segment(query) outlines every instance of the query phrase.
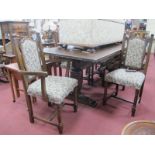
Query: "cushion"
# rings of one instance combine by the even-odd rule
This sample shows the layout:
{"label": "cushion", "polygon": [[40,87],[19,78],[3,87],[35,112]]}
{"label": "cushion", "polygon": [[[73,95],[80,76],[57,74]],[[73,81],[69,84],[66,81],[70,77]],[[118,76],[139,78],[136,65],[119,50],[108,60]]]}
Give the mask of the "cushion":
{"label": "cushion", "polygon": [[144,81],[145,77],[144,73],[137,71],[130,71],[130,72],[125,69],[118,69],[116,70],[115,70],[109,73],[105,76],[105,81],[114,83],[126,86],[135,87],[135,89],[140,89]]}
{"label": "cushion", "polygon": [[[61,104],[63,102],[64,98],[68,96],[70,92],[72,92],[74,89],[78,84],[77,80],[72,78],[65,77],[53,76],[49,76],[45,78],[46,82],[46,89],[48,97],[50,102],[57,104]],[[29,85],[29,86],[27,91],[29,95],[34,96],[42,96],[41,89],[41,80],[38,80]]]}

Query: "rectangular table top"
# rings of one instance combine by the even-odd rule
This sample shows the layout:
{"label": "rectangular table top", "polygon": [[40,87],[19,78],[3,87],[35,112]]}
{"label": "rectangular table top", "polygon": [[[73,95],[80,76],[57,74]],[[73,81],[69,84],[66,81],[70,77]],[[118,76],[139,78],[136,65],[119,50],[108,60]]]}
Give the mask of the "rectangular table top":
{"label": "rectangular table top", "polygon": [[98,49],[94,52],[90,52],[77,50],[67,50],[61,47],[57,47],[51,48],[48,47],[43,49],[44,53],[45,53],[50,55],[59,57],[71,60],[76,60],[89,62],[93,62],[95,63],[103,61],[112,56],[112,57],[120,53],[122,45],[120,44],[116,44],[108,46],[107,46],[100,49]]}

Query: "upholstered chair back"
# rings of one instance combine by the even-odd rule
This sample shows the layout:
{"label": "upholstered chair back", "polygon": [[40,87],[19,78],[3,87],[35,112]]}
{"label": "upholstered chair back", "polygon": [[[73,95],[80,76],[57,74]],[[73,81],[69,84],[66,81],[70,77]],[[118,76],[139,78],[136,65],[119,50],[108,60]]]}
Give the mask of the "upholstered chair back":
{"label": "upholstered chair back", "polygon": [[149,62],[150,55],[153,39],[154,36],[152,34],[151,37],[147,36],[141,37],[137,35],[128,34],[124,34],[122,50],[124,62],[123,65],[124,63],[125,68],[142,70],[146,69],[147,64],[148,66],[148,60]]}
{"label": "upholstered chair back", "polygon": [[142,67],[143,61],[145,54],[145,46],[146,48],[145,40],[143,40],[139,38],[132,38],[134,39],[129,39],[127,47],[127,50],[125,60],[125,66],[127,66],[131,68],[135,68],[140,69]]}
{"label": "upholstered chair back", "polygon": [[29,71],[33,71],[31,72],[37,71],[41,71],[42,69],[41,62],[39,54],[39,50],[36,42],[30,39],[23,39],[21,43],[21,48],[23,59],[25,66],[26,70]]}

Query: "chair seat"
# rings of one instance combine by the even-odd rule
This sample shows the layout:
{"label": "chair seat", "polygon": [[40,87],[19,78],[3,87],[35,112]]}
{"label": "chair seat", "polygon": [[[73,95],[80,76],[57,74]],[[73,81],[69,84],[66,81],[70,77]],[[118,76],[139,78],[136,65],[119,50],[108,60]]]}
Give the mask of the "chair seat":
{"label": "chair seat", "polygon": [[[61,104],[63,102],[64,98],[68,96],[70,92],[72,92],[74,89],[78,84],[77,80],[72,78],[65,77],[53,76],[50,76],[46,77],[46,89],[48,97],[50,102],[57,104]],[[34,96],[42,96],[41,89],[41,80],[38,80],[29,85],[28,89],[27,91],[29,95]]]}
{"label": "chair seat", "polygon": [[126,86],[135,87],[136,89],[140,89],[144,81],[145,77],[145,76],[142,72],[136,71],[126,71],[126,69],[118,69],[116,70],[115,70],[109,73],[105,76],[105,81],[114,83]]}

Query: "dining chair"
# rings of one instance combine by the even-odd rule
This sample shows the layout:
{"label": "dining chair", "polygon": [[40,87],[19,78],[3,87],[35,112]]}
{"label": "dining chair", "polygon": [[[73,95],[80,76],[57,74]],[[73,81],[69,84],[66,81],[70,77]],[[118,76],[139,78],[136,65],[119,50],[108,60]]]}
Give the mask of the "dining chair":
{"label": "dining chair", "polygon": [[[14,43],[16,56],[18,64],[20,69],[20,73],[22,77],[23,84],[25,92],[26,101],[28,109],[29,117],[30,122],[33,124],[35,119],[48,123],[57,127],[60,134],[64,133],[63,132],[63,129],[62,116],[61,116],[63,105],[69,105],[73,107],[74,112],[78,111],[77,110],[77,86],[78,84],[76,79],[65,77],[56,76],[52,76],[47,74],[47,69],[45,61],[43,54],[43,50],[39,48],[42,46],[38,46],[37,42],[29,38],[17,39],[17,38],[13,41]],[[49,104],[46,105],[52,108],[51,103],[56,109],[54,113],[53,112],[53,117],[49,120],[36,115],[33,110],[32,98],[30,97],[40,97]],[[70,103],[64,103],[64,99],[68,96],[70,95],[71,93],[74,102],[69,104]],[[36,81],[29,83],[29,79],[33,78],[36,77]],[[56,116],[57,118],[57,124],[52,121]]]}
{"label": "dining chair", "polygon": [[5,51],[3,46],[0,46],[0,81],[3,82],[8,82],[7,71],[6,73],[5,65],[10,63],[15,59],[15,55],[12,54],[12,50],[11,50],[12,48],[10,43],[12,42],[7,42],[5,46],[6,50]]}
{"label": "dining chair", "polygon": [[[145,81],[147,70],[148,65],[150,57],[153,39],[153,35],[150,36],[152,37],[145,36],[141,37],[134,32],[134,33],[127,34],[125,33],[123,38],[122,47],[122,53],[121,64],[120,68],[116,69],[113,71],[106,74],[105,79],[104,96],[103,101],[103,105],[105,105],[109,97],[113,97],[125,101],[132,103],[132,107],[131,114],[133,116],[135,115],[137,103],[140,103],[142,97],[143,89]],[[121,98],[117,96],[120,84],[122,86],[135,88],[135,94],[134,101],[132,102]],[[108,86],[111,82],[111,84],[116,84],[116,88],[114,92],[109,96],[107,94],[107,90]]]}
{"label": "dining chair", "polygon": [[15,56],[14,52],[12,48],[12,44],[10,40],[7,44],[6,42],[5,49],[5,54],[4,52],[3,56],[5,60],[6,65],[7,64],[15,62]]}
{"label": "dining chair", "polygon": [[0,51],[0,82],[5,82],[3,83],[7,82],[8,82],[8,81],[5,70],[4,68],[5,64],[3,57],[4,52],[2,51]]}

